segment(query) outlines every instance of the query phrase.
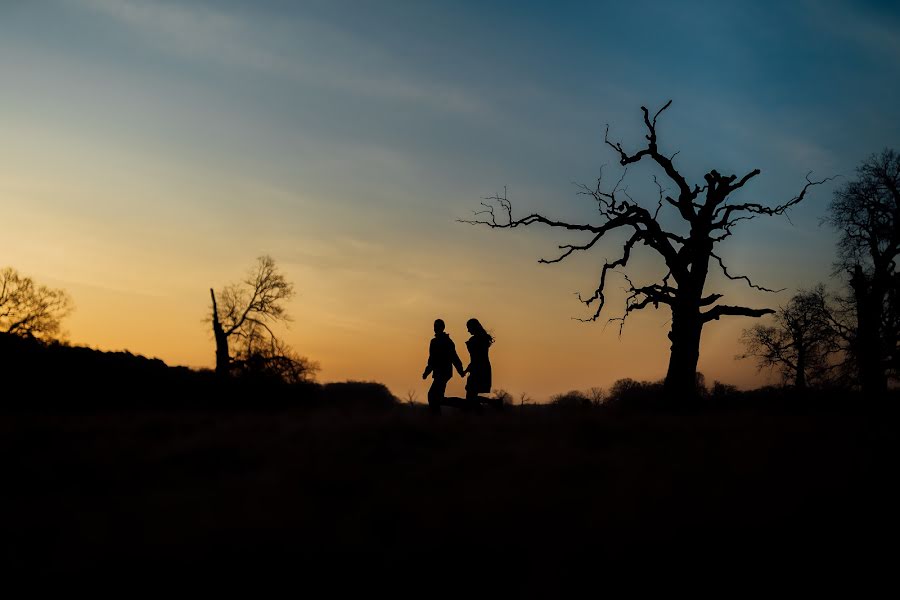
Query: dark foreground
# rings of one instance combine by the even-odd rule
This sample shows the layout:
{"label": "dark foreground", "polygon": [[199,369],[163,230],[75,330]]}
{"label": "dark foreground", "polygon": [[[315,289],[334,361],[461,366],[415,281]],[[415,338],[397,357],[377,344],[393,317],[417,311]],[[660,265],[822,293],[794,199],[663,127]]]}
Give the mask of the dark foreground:
{"label": "dark foreground", "polygon": [[151,573],[156,578],[175,573],[296,573],[346,565],[411,573],[519,570],[518,585],[553,585],[553,573],[571,569],[598,573],[612,561],[639,563],[685,561],[702,570],[719,561],[745,565],[759,572],[807,560],[822,565],[864,564],[872,572],[896,564],[898,496],[895,491],[897,444],[895,411],[883,409],[850,410],[732,411],[683,415],[662,415],[514,408],[502,414],[466,415],[450,411],[437,421],[420,409],[401,406],[373,412],[336,412],[323,409],[112,411],[76,414],[18,412],[0,416],[0,460],[3,485],[0,554],[4,571],[67,574]]}

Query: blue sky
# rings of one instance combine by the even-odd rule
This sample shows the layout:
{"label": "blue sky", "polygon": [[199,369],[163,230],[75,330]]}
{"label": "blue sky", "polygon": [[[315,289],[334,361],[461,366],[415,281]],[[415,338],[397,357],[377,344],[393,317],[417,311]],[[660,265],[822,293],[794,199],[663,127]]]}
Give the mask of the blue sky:
{"label": "blue sky", "polygon": [[[676,165],[697,182],[709,168],[740,174],[759,167],[763,174],[740,192],[748,199],[783,201],[798,191],[806,174],[851,176],[860,160],[899,139],[900,9],[891,3],[809,2],[139,2],[132,0],[70,0],[0,3],[0,199],[10,215],[34,225],[0,242],[3,262],[72,290],[78,308],[70,327],[73,341],[158,355],[170,362],[200,366],[212,363],[212,350],[202,321],[205,288],[233,281],[260,252],[271,252],[297,281],[296,323],[287,335],[295,346],[323,363],[323,377],[385,379],[396,393],[412,388],[433,313],[464,319],[475,311],[502,337],[517,342],[497,357],[508,388],[538,395],[610,382],[622,376],[657,378],[665,369],[665,314],[642,316],[621,340],[599,327],[575,326],[569,319],[582,314],[571,292],[592,289],[602,258],[615,254],[614,239],[593,255],[550,268],[534,264],[565,240],[554,232],[535,230],[506,235],[456,224],[504,184],[517,207],[586,220],[594,215],[572,182],[593,182],[602,166],[617,176],[615,158],[602,143],[604,127],[628,148],[642,141],[640,107],[674,103],[660,120],[660,145],[678,156]],[[749,273],[771,287],[795,289],[828,279],[835,235],[819,226],[832,190],[823,185],[790,218],[750,222],[722,252],[736,271]],[[752,323],[740,319],[704,333],[707,375],[753,385],[754,366],[731,361],[740,329]],[[733,299],[763,306],[783,302],[728,284]],[[632,192],[646,194],[652,170],[643,166],[628,173]],[[649,356],[647,364],[598,367],[622,352]],[[651,277],[658,266],[650,255],[635,262],[637,273]],[[561,355],[566,365],[548,375],[533,367]],[[127,317],[137,312],[156,325],[135,329]],[[379,358],[386,343],[399,349],[389,357]]]}

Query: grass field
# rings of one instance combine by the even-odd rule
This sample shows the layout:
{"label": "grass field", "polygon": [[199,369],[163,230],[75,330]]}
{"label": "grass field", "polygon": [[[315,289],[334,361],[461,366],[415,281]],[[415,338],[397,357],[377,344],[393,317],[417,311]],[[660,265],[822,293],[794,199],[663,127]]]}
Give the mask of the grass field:
{"label": "grass field", "polygon": [[0,551],[5,569],[63,574],[132,570],[275,569],[285,566],[340,564],[352,559],[369,565],[425,564],[514,566],[532,574],[579,564],[598,565],[609,559],[685,558],[784,561],[815,557],[832,560],[888,558],[878,548],[897,534],[895,410],[710,411],[678,415],[526,407],[477,416],[448,411],[437,420],[418,407],[399,405],[394,409],[343,411],[323,409],[117,411],[12,413],[0,417],[0,449],[4,486]]}

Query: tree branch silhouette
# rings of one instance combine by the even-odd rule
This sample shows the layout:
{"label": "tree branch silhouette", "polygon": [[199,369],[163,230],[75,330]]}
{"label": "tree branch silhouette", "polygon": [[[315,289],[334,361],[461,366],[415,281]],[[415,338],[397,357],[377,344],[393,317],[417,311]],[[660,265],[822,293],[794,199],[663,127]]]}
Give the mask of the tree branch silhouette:
{"label": "tree branch silhouette", "polygon": [[43,339],[52,339],[60,334],[61,320],[72,312],[72,300],[64,290],[50,288],[35,283],[32,278],[22,275],[15,269],[8,267],[0,270],[0,332],[23,337],[31,337]]}

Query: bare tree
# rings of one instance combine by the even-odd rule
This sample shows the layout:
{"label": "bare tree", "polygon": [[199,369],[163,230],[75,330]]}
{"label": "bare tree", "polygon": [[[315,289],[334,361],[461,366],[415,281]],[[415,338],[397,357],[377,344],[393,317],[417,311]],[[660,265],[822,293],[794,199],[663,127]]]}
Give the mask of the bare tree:
{"label": "bare tree", "polygon": [[779,370],[785,382],[791,381],[796,388],[803,389],[809,385],[823,383],[828,380],[833,369],[841,364],[834,360],[842,350],[840,334],[835,325],[835,319],[829,306],[824,286],[820,285],[809,291],[801,291],[775,313],[775,326],[767,326],[758,324],[744,331],[741,340],[747,351],[738,358],[756,357],[760,369],[771,368]]}
{"label": "bare tree", "polygon": [[[285,357],[285,347],[278,339],[271,327],[276,323],[291,321],[282,303],[294,295],[293,287],[278,270],[271,256],[260,256],[256,266],[242,282],[225,287],[219,294],[218,303],[215,291],[210,289],[212,304],[211,320],[216,344],[216,373],[223,376],[231,373],[233,364],[239,364],[244,368],[250,366],[252,362],[265,360],[271,363],[278,356]],[[231,350],[236,351],[232,357]]]}
{"label": "bare tree", "polygon": [[591,387],[586,391],[586,395],[594,406],[598,406],[602,405],[606,397],[606,393],[602,388],[598,387]]}
{"label": "bare tree", "polygon": [[62,319],[72,311],[72,300],[65,291],[36,284],[30,277],[23,276],[10,266],[0,270],[0,332],[26,337],[45,339],[51,339],[59,335]]}
{"label": "bare tree", "polygon": [[856,316],[855,330],[849,347],[855,359],[861,388],[867,393],[880,394],[886,390],[888,375],[896,370],[900,361],[899,337],[900,331],[900,294],[896,260],[900,254],[900,155],[889,148],[879,154],[871,156],[857,168],[857,178],[836,189],[827,220],[840,233],[836,271],[848,275]]}
{"label": "bare tree", "polygon": [[[618,259],[603,264],[596,290],[586,298],[578,296],[580,301],[595,309],[590,321],[596,321],[604,307],[608,271],[627,266],[635,245],[647,246],[662,258],[668,270],[659,282],[637,286],[626,274],[629,290],[622,322],[633,311],[665,305],[671,309],[671,353],[664,388],[670,397],[695,395],[701,333],[705,324],[725,316],[757,317],[773,313],[773,309],[719,304],[722,294],[704,292],[711,261],[717,265],[728,279],[745,281],[752,289],[774,291],[755,284],[746,276],[732,274],[715,250],[716,245],[732,236],[737,225],[760,216],[782,215],[803,200],[810,187],[825,182],[808,179],[797,195],[785,202],[771,206],[757,202],[729,203],[729,196],[761,172],[757,168],[740,177],[711,170],[704,176],[704,184],[692,186],[673,164],[674,155],[666,156],[659,150],[657,138],[657,117],[671,105],[670,101],[652,116],[646,108],[641,106],[648,145],[634,153],[627,152],[620,143],[611,142],[606,134],[605,141],[617,154],[623,167],[646,159],[657,165],[678,191],[669,196],[654,176],[659,193],[654,207],[648,209],[629,196],[621,186],[628,169],[610,191],[604,191],[599,178],[595,187],[582,186],[584,193],[593,197],[599,211],[600,223],[573,223],[550,218],[536,213],[519,218],[513,217],[511,204],[506,195],[487,198],[473,220],[463,222],[498,228],[513,228],[538,224],[587,235],[584,241],[560,245],[561,253],[554,258],[541,259],[541,263],[558,263],[578,251],[589,251],[609,232],[622,229],[630,234]],[[685,235],[664,229],[658,218],[664,206],[673,207],[690,231]]]}

